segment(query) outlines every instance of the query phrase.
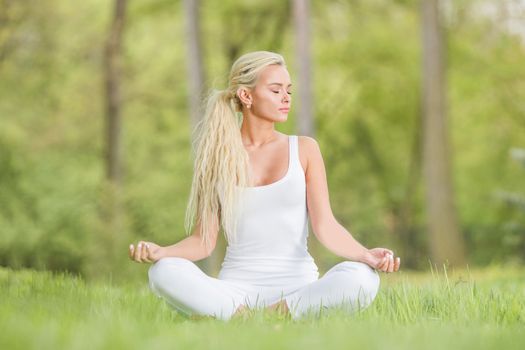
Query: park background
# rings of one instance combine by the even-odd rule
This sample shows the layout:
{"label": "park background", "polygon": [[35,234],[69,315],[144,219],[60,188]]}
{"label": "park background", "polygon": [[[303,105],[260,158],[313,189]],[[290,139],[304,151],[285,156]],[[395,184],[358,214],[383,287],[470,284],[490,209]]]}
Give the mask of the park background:
{"label": "park background", "polygon": [[[339,222],[367,247],[386,246],[402,257],[403,269],[426,270],[431,264],[459,266],[522,265],[525,258],[525,17],[523,1],[472,0],[422,1],[439,5],[439,24],[435,28],[444,45],[437,53],[423,40],[427,28],[420,0],[343,0],[311,1],[252,0],[196,1],[140,0],[130,1],[0,0],[0,265],[14,269],[65,271],[87,279],[138,280],[145,282],[147,265],[132,264],[127,255],[129,244],[145,239],[166,246],[185,237],[184,218],[192,177],[191,131],[199,117],[198,102],[209,89],[225,89],[230,66],[239,55],[254,50],[278,51],[285,57],[294,85],[294,97],[288,121],[275,127],[283,133],[315,136],[324,155],[332,209]],[[438,217],[429,210],[431,188],[436,186],[425,164],[436,164],[444,170],[445,217]],[[436,141],[446,157],[438,162],[424,151],[429,132],[424,132],[428,115],[443,121],[444,131]],[[341,259],[318,244],[310,228],[309,247],[322,273]],[[213,255],[198,264],[211,275],[218,273],[225,246],[223,237]],[[427,109],[423,86],[444,101],[438,112]],[[427,72],[423,62],[438,62],[444,69]],[[442,237],[435,229],[437,220],[451,226]],[[442,81],[438,86],[424,85],[429,82]]]}
{"label": "park background", "polygon": [[[525,5],[523,0],[139,0],[0,0],[0,313],[0,349],[131,349],[135,348],[216,349],[524,349],[525,340],[525,136]],[[368,247],[389,246],[403,259],[400,272],[381,275],[381,286],[372,306],[351,315],[336,309],[323,310],[322,316],[298,320],[250,310],[248,317],[229,321],[188,319],[150,291],[147,278],[148,265],[129,261],[128,244],[147,239],[166,246],[184,238],[184,218],[192,177],[192,130],[202,116],[202,98],[212,89],[225,89],[230,66],[239,55],[254,50],[272,50],[285,56],[294,87],[290,120],[275,127],[286,134],[311,135],[318,141],[325,160],[332,209],[338,221]],[[310,231],[309,248],[322,273],[341,260],[321,246]],[[197,263],[212,276],[217,273],[226,247],[223,238],[212,256]]]}

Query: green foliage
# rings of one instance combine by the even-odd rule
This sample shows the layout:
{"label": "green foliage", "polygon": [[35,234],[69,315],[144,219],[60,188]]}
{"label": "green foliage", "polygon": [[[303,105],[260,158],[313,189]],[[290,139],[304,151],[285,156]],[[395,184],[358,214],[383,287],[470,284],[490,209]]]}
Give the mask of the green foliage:
{"label": "green foliage", "polygon": [[[332,19],[322,26],[315,42],[315,51],[320,53],[314,86],[317,98],[316,111],[319,138],[323,149],[333,201],[333,209],[340,221],[368,245],[390,245],[413,266],[425,264],[423,240],[412,235],[411,231],[417,231],[421,237],[420,187],[418,166],[419,122],[419,82],[420,78],[418,18],[417,7],[407,7],[403,5],[392,5],[387,8],[380,2],[335,2],[330,6],[325,6],[320,16]],[[410,218],[401,218],[403,211],[411,211]],[[406,219],[411,222],[407,227]]]}
{"label": "green foliage", "polygon": [[[93,0],[79,3],[62,0],[41,1],[0,2],[6,16],[0,23],[0,232],[0,265],[30,267],[122,278],[145,272],[126,261],[127,244],[141,238],[168,245],[184,237],[183,222],[191,179],[190,129],[187,102],[185,28],[180,2],[158,0],[130,2],[124,37],[123,94],[123,140],[124,182],[118,193],[122,212],[118,224],[109,223],[103,216],[111,202],[104,176],[104,115],[102,53],[112,9],[109,1]],[[423,267],[427,264],[426,241],[420,168],[420,65],[419,2],[414,0],[378,1],[312,1],[312,37],[313,87],[317,137],[324,155],[333,210],[339,221],[367,246],[379,245],[393,247],[411,267]],[[450,137],[453,147],[455,190],[462,228],[468,242],[471,261],[477,264],[512,260],[523,261],[523,226],[514,207],[503,207],[492,191],[522,187],[523,171],[514,169],[507,159],[508,149],[523,146],[523,115],[525,96],[525,53],[521,39],[504,32],[498,23],[484,19],[471,10],[479,1],[452,2],[446,16]],[[296,80],[295,45],[288,1],[203,1],[201,22],[207,87],[223,88],[232,59],[248,50],[276,50],[286,57],[292,80]],[[338,259],[312,241],[310,245],[322,270]],[[295,134],[296,116],[293,109],[288,122],[276,127],[287,134]]]}
{"label": "green foliage", "polygon": [[[502,219],[501,228],[503,239],[501,243],[503,247],[501,254],[508,254],[508,252],[517,259],[523,259],[525,255],[525,194],[520,190],[524,186],[520,186],[513,192],[500,190],[496,192],[496,196],[502,203],[500,210]],[[525,149],[516,148],[511,150],[510,154],[513,159],[520,163],[522,170],[525,169]]]}

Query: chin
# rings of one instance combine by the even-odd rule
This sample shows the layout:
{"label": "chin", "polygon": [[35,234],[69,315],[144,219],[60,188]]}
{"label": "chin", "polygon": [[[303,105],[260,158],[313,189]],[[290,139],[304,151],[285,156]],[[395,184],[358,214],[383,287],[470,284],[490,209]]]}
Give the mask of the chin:
{"label": "chin", "polygon": [[276,115],[267,118],[263,118],[266,119],[268,121],[276,123],[280,123],[285,122],[287,121],[288,117],[287,115],[279,115],[275,116]]}
{"label": "chin", "polygon": [[275,117],[275,122],[286,122],[288,118],[288,115],[286,114],[282,115],[281,115],[276,118]]}

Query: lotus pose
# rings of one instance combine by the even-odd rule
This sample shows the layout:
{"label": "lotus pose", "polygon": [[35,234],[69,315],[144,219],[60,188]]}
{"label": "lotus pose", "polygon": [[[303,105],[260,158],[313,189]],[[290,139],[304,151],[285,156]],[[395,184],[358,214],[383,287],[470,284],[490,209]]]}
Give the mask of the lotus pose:
{"label": "lotus pose", "polygon": [[[298,319],[310,313],[317,315],[324,309],[337,307],[350,313],[369,306],[377,294],[380,282],[377,271],[394,272],[399,270],[400,260],[391,250],[384,248],[366,249],[335,218],[331,210],[324,164],[320,148],[315,139],[307,136],[286,135],[275,130],[275,123],[286,122],[291,106],[292,83],[283,57],[275,52],[257,51],[240,56],[232,65],[227,89],[220,91],[213,90],[206,99],[206,107],[202,121],[196,126],[194,174],[184,228],[191,235],[170,246],[160,246],[150,241],[140,241],[129,246],[129,257],[136,262],[154,263],[149,269],[149,284],[152,291],[182,313],[192,316],[207,316],[228,320],[251,309],[264,308]],[[307,248],[308,220],[316,237],[327,249],[346,260],[332,267],[320,279],[317,267]],[[214,249],[221,226],[227,241],[226,254],[217,278],[206,275],[194,262],[208,257]]]}

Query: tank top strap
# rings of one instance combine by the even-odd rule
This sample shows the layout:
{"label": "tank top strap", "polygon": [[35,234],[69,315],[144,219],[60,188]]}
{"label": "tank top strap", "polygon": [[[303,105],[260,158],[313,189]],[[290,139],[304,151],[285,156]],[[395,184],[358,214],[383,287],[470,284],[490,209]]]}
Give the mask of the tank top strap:
{"label": "tank top strap", "polygon": [[298,147],[298,136],[296,135],[290,135],[290,139],[289,156],[291,157],[290,162],[291,172],[297,172],[299,169],[302,173],[302,166],[300,162],[299,152]]}

